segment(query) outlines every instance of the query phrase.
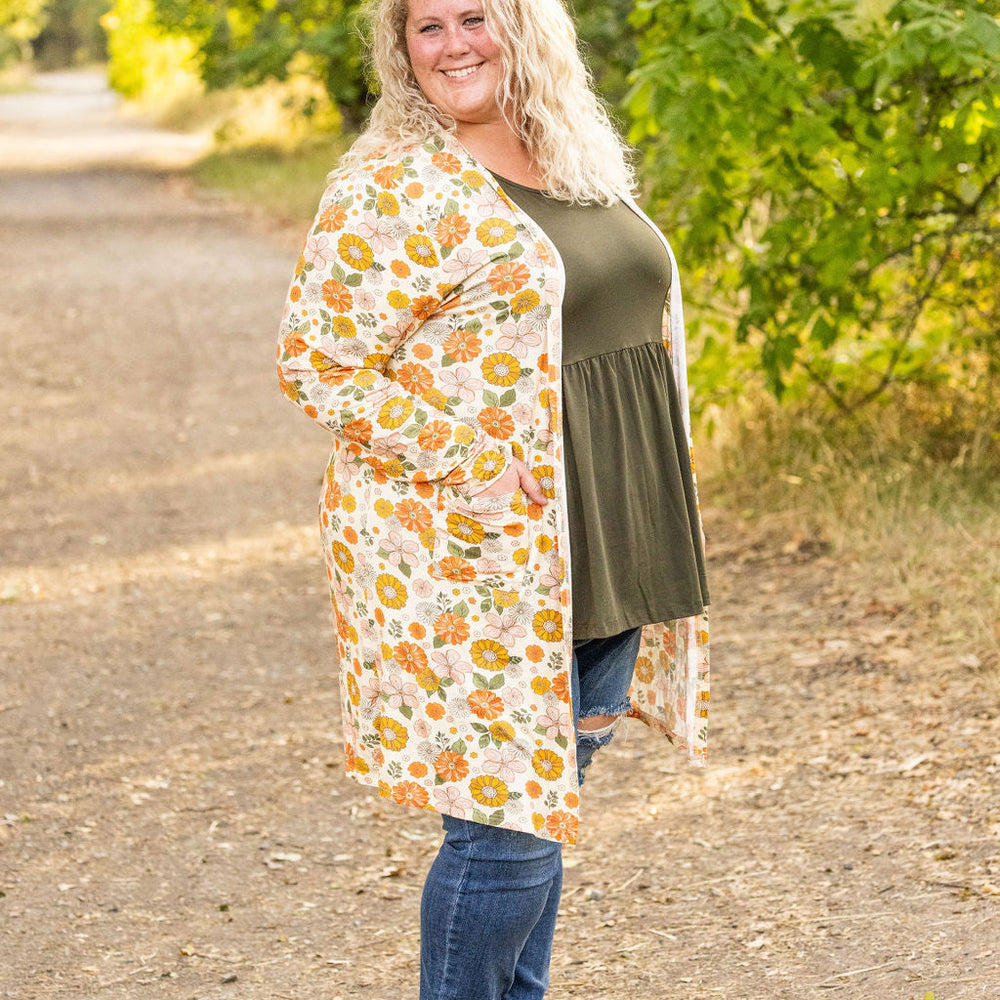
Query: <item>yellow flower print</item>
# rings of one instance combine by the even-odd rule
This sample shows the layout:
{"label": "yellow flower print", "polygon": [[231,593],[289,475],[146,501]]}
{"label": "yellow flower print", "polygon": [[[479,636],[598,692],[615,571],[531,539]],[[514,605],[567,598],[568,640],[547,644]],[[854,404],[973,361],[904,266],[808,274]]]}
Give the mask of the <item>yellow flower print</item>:
{"label": "yellow flower print", "polygon": [[540,465],[533,468],[532,472],[544,494],[549,499],[555,499],[555,483],[554,470],[551,465]]}
{"label": "yellow flower print", "polygon": [[447,522],[449,533],[467,543],[474,545],[483,541],[485,534],[483,526],[474,520],[459,514],[454,513],[448,515]]}
{"label": "yellow flower print", "polygon": [[360,271],[364,271],[371,267],[374,261],[374,252],[368,243],[358,235],[346,232],[338,241],[338,254],[343,262],[354,269]]}
{"label": "yellow flower print", "polygon": [[487,451],[478,457],[474,463],[472,473],[475,479],[481,482],[487,482],[497,477],[506,467],[507,463],[502,451]]}
{"label": "yellow flower print", "polygon": [[556,780],[562,775],[564,768],[564,763],[561,757],[551,750],[545,749],[538,749],[532,757],[532,766],[539,776],[547,780]]}
{"label": "yellow flower print", "polygon": [[649,656],[642,656],[637,659],[635,666],[635,677],[642,683],[648,684],[653,680],[654,674],[654,669],[652,661]]}
{"label": "yellow flower print", "polygon": [[410,236],[405,240],[404,247],[409,258],[416,263],[428,267],[436,266],[439,261],[434,245],[430,237],[424,234],[415,234]]}
{"label": "yellow flower print", "polygon": [[469,445],[475,438],[476,433],[472,427],[464,424],[461,424],[455,428],[454,434],[454,438],[456,442],[462,445]]}
{"label": "yellow flower print", "polygon": [[539,695],[544,695],[551,687],[551,681],[546,677],[539,677],[532,678],[531,687],[534,692]]}
{"label": "yellow flower print", "polygon": [[375,501],[374,508],[379,517],[386,518],[392,516],[394,509],[392,502],[380,497],[379,499]]}
{"label": "yellow flower print", "polygon": [[410,417],[414,409],[413,401],[400,396],[391,398],[381,407],[377,419],[379,425],[384,428],[391,429],[398,429]]}
{"label": "yellow flower print", "polygon": [[486,180],[479,171],[473,170],[465,170],[461,176],[466,185],[475,190],[479,189]]}
{"label": "yellow flower print", "polygon": [[401,609],[407,601],[407,591],[405,585],[393,575],[388,573],[383,573],[376,579],[376,592],[381,603],[385,606],[392,609]]}
{"label": "yellow flower print", "polygon": [[416,681],[419,686],[426,691],[431,692],[437,691],[440,685],[440,678],[432,668],[428,667],[420,671],[416,676]]}
{"label": "yellow flower print", "polygon": [[520,595],[515,591],[508,591],[497,589],[493,589],[492,594],[494,603],[498,608],[505,609],[511,607],[519,601]]}
{"label": "yellow flower print", "polygon": [[337,566],[345,573],[352,573],[355,563],[354,558],[347,546],[343,543],[339,541],[335,541],[332,546],[332,553]]}
{"label": "yellow flower print", "polygon": [[564,636],[562,615],[559,611],[552,609],[545,609],[536,613],[533,619],[532,626],[535,633],[540,639],[551,642],[562,640]]}
{"label": "yellow flower print", "polygon": [[508,722],[502,720],[493,723],[489,728],[490,734],[496,742],[507,742],[514,738],[515,733],[512,725]]}
{"label": "yellow flower print", "polygon": [[387,300],[390,306],[396,309],[403,309],[410,305],[410,299],[408,295],[398,290],[393,290],[388,293]]}
{"label": "yellow flower print", "polygon": [[481,670],[501,670],[505,668],[510,658],[506,649],[498,642],[489,639],[478,640],[472,644],[470,650],[473,661]]}
{"label": "yellow flower print", "polygon": [[508,387],[514,384],[521,375],[521,367],[517,358],[512,354],[505,352],[497,352],[486,357],[480,365],[484,376],[489,383],[497,386]]}
{"label": "yellow flower print", "polygon": [[510,223],[497,217],[493,217],[486,220],[477,227],[476,234],[480,242],[486,246],[492,247],[512,242],[516,235],[516,230]]}
{"label": "yellow flower print", "polygon": [[386,216],[394,216],[398,215],[400,210],[398,200],[394,195],[387,191],[383,191],[378,194],[376,201],[376,208],[379,213]]}
{"label": "yellow flower print", "polygon": [[507,784],[496,776],[488,775],[482,775],[470,781],[469,790],[475,801],[482,805],[495,808],[503,805],[509,799],[509,792]]}
{"label": "yellow flower print", "polygon": [[334,316],[331,321],[331,330],[338,338],[351,338],[355,336],[357,332],[354,322],[348,316]]}
{"label": "yellow flower print", "polygon": [[347,673],[346,684],[349,700],[356,708],[360,702],[360,691],[357,680],[352,673]]}
{"label": "yellow flower print", "polygon": [[387,717],[380,717],[374,721],[373,725],[379,731],[382,745],[390,750],[397,751],[402,750],[408,742],[408,732],[403,725]]}
{"label": "yellow flower print", "polygon": [[514,296],[511,300],[511,312],[517,315],[522,315],[528,313],[539,305],[540,299],[538,293],[532,289],[525,289]]}

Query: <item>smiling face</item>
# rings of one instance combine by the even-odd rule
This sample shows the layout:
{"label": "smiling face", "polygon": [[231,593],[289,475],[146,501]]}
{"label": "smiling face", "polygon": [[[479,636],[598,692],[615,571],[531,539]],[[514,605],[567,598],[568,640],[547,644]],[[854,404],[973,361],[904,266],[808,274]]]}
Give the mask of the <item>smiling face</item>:
{"label": "smiling face", "polygon": [[503,118],[497,100],[500,77],[500,51],[486,29],[482,4],[476,0],[409,0],[406,33],[407,51],[416,80],[427,99],[441,111],[456,120],[460,136],[464,126],[488,124]]}

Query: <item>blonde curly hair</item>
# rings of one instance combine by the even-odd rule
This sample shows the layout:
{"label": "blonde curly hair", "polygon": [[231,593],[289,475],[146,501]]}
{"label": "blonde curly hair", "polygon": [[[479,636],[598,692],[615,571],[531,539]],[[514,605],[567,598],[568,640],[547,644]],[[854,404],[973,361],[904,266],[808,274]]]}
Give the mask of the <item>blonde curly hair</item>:
{"label": "blonde curly hair", "polygon": [[[613,204],[619,196],[633,193],[635,181],[627,147],[614,128],[602,102],[594,92],[591,77],[580,54],[576,30],[562,0],[481,0],[486,27],[501,53],[501,89],[497,99],[501,108],[512,109],[507,121],[523,141],[547,191],[557,199],[580,203]],[[345,175],[378,150],[390,151],[421,141],[443,129],[454,134],[457,124],[428,100],[419,87],[409,61],[405,31],[409,0],[368,0],[362,16],[372,66],[380,93],[366,128],[330,178]]]}

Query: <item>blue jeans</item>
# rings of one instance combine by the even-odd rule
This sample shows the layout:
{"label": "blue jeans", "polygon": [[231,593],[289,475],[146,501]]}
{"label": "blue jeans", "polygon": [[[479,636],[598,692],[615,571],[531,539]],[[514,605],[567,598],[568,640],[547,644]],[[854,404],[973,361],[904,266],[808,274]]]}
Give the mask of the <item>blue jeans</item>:
{"label": "blue jeans", "polygon": [[[562,884],[561,845],[526,833],[444,816],[445,838],[426,880],[421,905],[421,959],[420,1000],[542,1000],[547,989],[549,964]],[[641,628],[612,637],[573,642],[572,697],[576,725],[581,717],[624,714],[629,708],[627,693],[640,642]],[[611,730],[589,738],[577,732],[577,758],[580,781],[596,750],[612,740]]]}

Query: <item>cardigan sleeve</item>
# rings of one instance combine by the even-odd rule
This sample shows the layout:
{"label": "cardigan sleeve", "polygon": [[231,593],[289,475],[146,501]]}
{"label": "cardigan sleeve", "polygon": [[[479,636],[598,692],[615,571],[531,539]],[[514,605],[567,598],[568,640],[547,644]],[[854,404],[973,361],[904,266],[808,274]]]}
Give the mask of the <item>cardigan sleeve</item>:
{"label": "cardigan sleeve", "polygon": [[[346,441],[348,447],[390,478],[404,478],[416,482],[440,481],[475,494],[509,465],[509,454],[482,431],[457,417],[449,401],[437,388],[418,394],[399,384],[389,366],[393,350],[447,306],[457,304],[467,275],[444,271],[432,219],[422,217],[419,201],[375,192],[362,172],[338,181],[326,190],[295,268],[280,329],[277,364],[282,391],[309,416]],[[421,436],[429,422],[437,439],[445,432],[448,446],[427,450]]]}

